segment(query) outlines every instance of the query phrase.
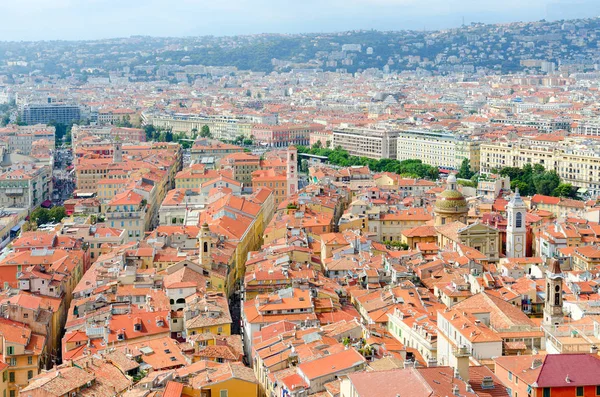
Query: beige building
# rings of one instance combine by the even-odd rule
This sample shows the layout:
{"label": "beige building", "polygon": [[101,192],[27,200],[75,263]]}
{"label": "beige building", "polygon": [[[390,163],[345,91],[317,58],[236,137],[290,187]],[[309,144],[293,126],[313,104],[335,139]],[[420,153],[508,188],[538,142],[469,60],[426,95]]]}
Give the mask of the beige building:
{"label": "beige building", "polygon": [[29,163],[21,163],[13,166],[4,173],[0,174],[0,206],[4,207],[27,208],[27,209],[36,207],[46,200],[51,199],[53,189],[52,176],[52,168],[49,166],[41,166]]}
{"label": "beige building", "polygon": [[565,138],[552,136],[547,138],[542,137],[530,138],[524,138],[512,141],[490,142],[481,144],[481,172],[486,174],[505,167],[522,167],[527,164],[541,164],[548,170],[555,170],[565,183],[570,183],[574,186],[585,190],[592,196],[600,196],[600,145],[595,141],[580,137]]}
{"label": "beige building", "polygon": [[453,222],[448,224],[436,227],[438,234],[438,246],[458,251],[461,245],[475,249],[485,256],[478,259],[489,261],[497,261],[499,257],[499,249],[500,239],[498,230],[484,224],[478,223],[470,225],[466,225],[460,222]]}

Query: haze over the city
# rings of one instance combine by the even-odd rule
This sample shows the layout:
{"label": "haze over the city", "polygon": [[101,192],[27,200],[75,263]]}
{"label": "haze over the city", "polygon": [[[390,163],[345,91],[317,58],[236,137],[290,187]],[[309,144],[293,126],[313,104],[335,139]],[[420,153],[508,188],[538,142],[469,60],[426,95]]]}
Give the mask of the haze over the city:
{"label": "haze over the city", "polygon": [[504,1],[450,0],[306,0],[302,1],[280,0],[232,0],[224,2],[201,0],[183,0],[175,2],[162,0],[141,1],[95,0],[30,0],[12,1],[2,0],[0,4],[0,15],[12,15],[0,24],[0,39],[13,41],[26,40],[64,40],[95,39],[136,35],[170,36],[224,35],[253,34],[266,32],[275,33],[324,32],[359,29],[397,30],[408,29],[437,29],[460,26],[464,18],[465,23],[476,22],[493,23],[577,18],[600,14],[600,2],[592,0],[508,0]]}

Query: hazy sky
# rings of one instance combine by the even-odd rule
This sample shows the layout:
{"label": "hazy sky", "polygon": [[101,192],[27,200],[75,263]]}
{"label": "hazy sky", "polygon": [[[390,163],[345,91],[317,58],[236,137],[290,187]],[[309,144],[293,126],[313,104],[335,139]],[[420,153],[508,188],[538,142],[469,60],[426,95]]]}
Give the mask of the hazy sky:
{"label": "hazy sky", "polygon": [[432,29],[459,26],[464,16],[466,22],[503,22],[590,17],[600,15],[600,0],[237,0],[0,0],[0,40],[89,39],[142,35],[165,36],[225,35],[272,32],[285,33],[310,32],[326,32],[356,29],[400,30],[405,29]]}

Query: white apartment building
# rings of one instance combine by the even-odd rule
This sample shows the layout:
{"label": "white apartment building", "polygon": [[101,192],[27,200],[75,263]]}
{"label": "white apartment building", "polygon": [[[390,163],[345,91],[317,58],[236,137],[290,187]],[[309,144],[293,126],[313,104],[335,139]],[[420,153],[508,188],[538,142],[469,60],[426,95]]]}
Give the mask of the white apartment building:
{"label": "white apartment building", "polygon": [[274,115],[254,116],[256,115],[199,115],[177,114],[173,115],[159,114],[150,114],[142,113],[142,124],[147,125],[151,124],[158,128],[172,128],[173,133],[178,133],[182,132],[191,135],[193,130],[200,133],[203,126],[208,126],[212,137],[216,139],[220,139],[233,140],[239,136],[249,137],[255,124],[277,125],[278,117]]}
{"label": "white apartment building", "polygon": [[405,131],[400,131],[398,136],[397,155],[396,159],[400,161],[404,160],[415,159],[421,160],[424,164],[428,164],[437,167],[443,167],[456,168],[456,146],[457,140],[454,134],[443,131],[413,130],[407,130]]}
{"label": "white apartment building", "polygon": [[378,160],[385,158],[396,159],[397,153],[398,131],[392,131],[385,129],[348,128],[338,129],[333,131],[333,148],[340,146],[352,156],[365,157]]}
{"label": "white apartment building", "polygon": [[388,330],[391,335],[407,347],[415,348],[427,362],[436,363],[437,357],[437,326],[435,322],[431,321],[427,313],[419,312],[411,310],[404,312],[396,308],[393,313],[388,314]]}
{"label": "white apartment building", "polygon": [[535,128],[541,132],[547,132],[547,133],[559,130],[565,130],[569,131],[571,127],[571,120],[567,119],[553,119],[531,118],[525,118],[521,119],[513,118],[497,118],[491,119],[491,123],[500,124],[531,127]]}
{"label": "white apartment building", "polygon": [[490,313],[486,312],[470,314],[452,308],[451,310],[439,311],[437,319],[438,331],[437,361],[438,365],[458,368],[460,358],[466,356],[470,356],[478,360],[501,356],[503,343],[502,339],[492,330],[488,326],[490,322]]}
{"label": "white apartment building", "polygon": [[600,121],[593,119],[583,120],[578,122],[577,125],[573,131],[574,134],[592,136],[600,136]]}

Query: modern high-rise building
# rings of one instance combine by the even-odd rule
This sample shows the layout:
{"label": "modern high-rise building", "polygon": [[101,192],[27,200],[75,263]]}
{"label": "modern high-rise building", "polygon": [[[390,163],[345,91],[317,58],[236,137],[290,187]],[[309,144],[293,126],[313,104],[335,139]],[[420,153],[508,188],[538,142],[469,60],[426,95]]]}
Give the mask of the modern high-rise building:
{"label": "modern high-rise building", "polygon": [[81,110],[79,106],[74,104],[60,103],[40,103],[36,104],[33,103],[29,104],[24,104],[20,110],[20,115],[21,121],[27,124],[47,124],[51,122],[62,124],[68,124],[79,121],[81,118]]}

